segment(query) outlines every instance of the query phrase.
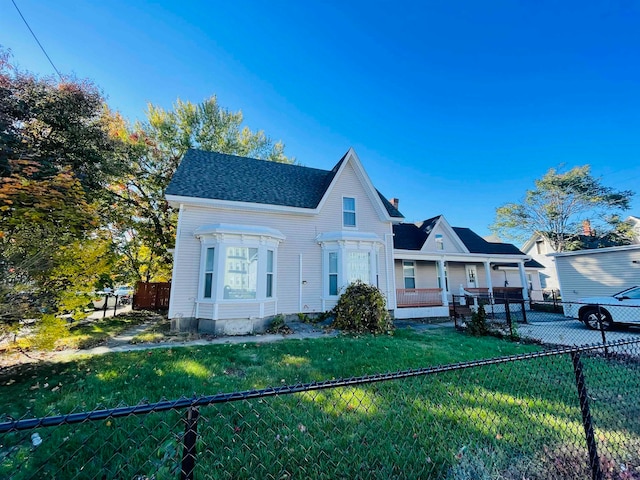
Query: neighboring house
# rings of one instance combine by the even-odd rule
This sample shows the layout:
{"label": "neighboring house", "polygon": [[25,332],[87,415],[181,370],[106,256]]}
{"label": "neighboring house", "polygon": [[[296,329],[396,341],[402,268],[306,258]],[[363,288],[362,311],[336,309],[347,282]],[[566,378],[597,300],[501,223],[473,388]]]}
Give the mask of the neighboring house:
{"label": "neighboring house", "polygon": [[392,226],[403,219],[401,213],[375,189],[354,150],[350,149],[330,171],[190,149],[185,155],[166,190],[166,199],[179,210],[174,259],[169,316],[176,329],[193,329],[220,334],[241,334],[263,329],[269,319],[278,314],[325,312],[334,307],[343,288],[357,279],[375,285],[386,295],[389,310],[396,308]]}
{"label": "neighboring house", "polygon": [[556,270],[555,261],[554,257],[547,255],[555,252],[554,248],[546,238],[539,234],[534,234],[521,248],[522,252],[543,266],[539,273],[539,282],[542,290],[559,290],[558,276]]}
{"label": "neighboring house", "polygon": [[625,221],[630,224],[632,228],[634,233],[632,243],[635,244],[640,244],[640,217],[634,216],[629,216]]}
{"label": "neighboring house", "polygon": [[635,285],[640,285],[640,245],[632,245],[557,253],[552,253],[555,263],[563,302],[571,302],[583,297],[602,296],[608,296]]}
{"label": "neighboring house", "polygon": [[468,228],[452,227],[442,215],[415,224],[401,223],[393,225],[394,239],[394,257],[397,291],[397,301],[396,318],[448,316],[452,295],[459,295],[462,289],[470,293],[490,294],[497,300],[506,294],[527,300],[531,291],[540,292],[538,272],[543,266],[511,244],[486,241]]}
{"label": "neighboring house", "polygon": [[[521,251],[545,267],[540,272],[540,283],[543,290],[560,290],[558,275],[556,268],[556,256],[551,254],[557,253],[549,241],[541,235],[536,233],[522,246]],[[581,250],[576,251],[585,252],[594,249],[610,248],[615,245],[613,240],[596,236],[588,220],[582,223],[582,234],[573,236],[574,241],[585,247]],[[640,218],[634,216],[630,216],[624,221],[630,224],[634,231],[633,244],[640,244]]]}

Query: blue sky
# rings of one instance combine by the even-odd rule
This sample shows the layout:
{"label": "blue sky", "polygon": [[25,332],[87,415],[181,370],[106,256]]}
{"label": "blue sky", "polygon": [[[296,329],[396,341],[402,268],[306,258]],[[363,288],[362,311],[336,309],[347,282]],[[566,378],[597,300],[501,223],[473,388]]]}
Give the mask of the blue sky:
{"label": "blue sky", "polygon": [[[551,167],[591,164],[593,173],[614,189],[640,189],[640,1],[408,1],[226,1],[152,2],[112,0],[101,2],[15,0],[60,72],[92,80],[103,89],[110,105],[130,119],[143,118],[148,101],[168,108],[178,98],[198,102],[216,93],[222,106],[244,112],[246,124],[286,143],[286,153],[307,166],[328,169],[353,145],[376,187],[388,198],[397,197],[408,222],[444,214],[453,226],[467,226],[486,236],[498,205],[517,200]],[[0,16],[0,44],[11,49],[18,65],[43,76],[54,73],[9,0],[3,0]],[[640,198],[634,198],[631,214],[640,215]]]}

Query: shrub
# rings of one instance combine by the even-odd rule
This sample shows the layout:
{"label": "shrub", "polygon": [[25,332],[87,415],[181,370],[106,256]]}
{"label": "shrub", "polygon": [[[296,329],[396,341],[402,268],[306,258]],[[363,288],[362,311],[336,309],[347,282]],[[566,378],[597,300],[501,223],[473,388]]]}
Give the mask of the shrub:
{"label": "shrub", "polygon": [[391,334],[393,330],[393,325],[386,307],[386,301],[381,291],[377,288],[357,280],[348,286],[333,310],[334,319],[333,326],[339,329],[355,333],[368,332],[376,334]]}
{"label": "shrub", "polygon": [[483,336],[488,334],[489,330],[486,319],[486,313],[483,305],[479,305],[478,310],[472,314],[471,319],[467,326],[467,330],[470,334],[478,336]]}

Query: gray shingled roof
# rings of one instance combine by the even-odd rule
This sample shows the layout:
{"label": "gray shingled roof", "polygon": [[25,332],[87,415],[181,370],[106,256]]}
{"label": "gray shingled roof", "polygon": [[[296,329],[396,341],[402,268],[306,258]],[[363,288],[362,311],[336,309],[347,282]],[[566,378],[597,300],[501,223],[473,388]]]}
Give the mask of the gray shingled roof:
{"label": "gray shingled roof", "polygon": [[[344,157],[329,171],[296,165],[286,164],[194,149],[190,149],[185,154],[164,194],[171,195],[295,207],[313,209],[317,207],[343,161]],[[377,192],[391,217],[402,218],[402,214],[389,203],[381,194]]]}
{"label": "gray shingled roof", "polygon": [[471,253],[494,254],[502,254],[525,255],[515,245],[507,243],[498,243],[488,242],[468,228],[458,227],[452,227],[455,232]]}
{"label": "gray shingled roof", "polygon": [[[436,216],[417,224],[402,223],[393,225],[394,239],[394,248],[406,250],[420,250],[432,231],[440,216]],[[468,228],[456,227],[452,227],[454,231],[469,251],[470,253],[512,255],[526,255],[513,244],[488,242]],[[535,266],[540,265],[535,262],[538,265],[532,264],[526,266]]]}

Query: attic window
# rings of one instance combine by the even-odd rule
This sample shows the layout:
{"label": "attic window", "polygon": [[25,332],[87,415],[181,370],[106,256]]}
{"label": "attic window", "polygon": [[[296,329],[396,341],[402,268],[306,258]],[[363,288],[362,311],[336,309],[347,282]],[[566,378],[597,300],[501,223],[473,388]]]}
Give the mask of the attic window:
{"label": "attic window", "polygon": [[351,197],[343,197],[343,226],[348,227],[356,227],[356,215],[355,198]]}
{"label": "attic window", "polygon": [[439,250],[444,250],[443,234],[437,234],[435,235],[435,239],[436,249]]}

